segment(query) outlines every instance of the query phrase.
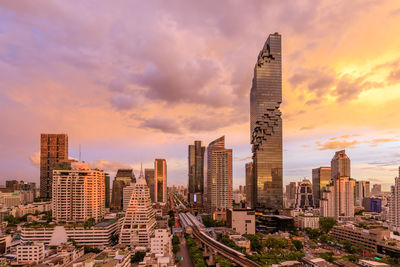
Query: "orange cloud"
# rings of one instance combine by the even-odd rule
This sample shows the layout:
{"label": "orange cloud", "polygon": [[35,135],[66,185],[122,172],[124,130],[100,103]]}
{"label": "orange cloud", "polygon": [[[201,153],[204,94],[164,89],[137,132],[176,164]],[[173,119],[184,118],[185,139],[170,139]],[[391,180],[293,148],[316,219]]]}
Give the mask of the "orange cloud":
{"label": "orange cloud", "polygon": [[356,146],[359,142],[355,140],[353,141],[348,141],[345,140],[341,141],[328,141],[324,143],[316,142],[316,145],[319,146],[319,150],[338,149],[352,148]]}

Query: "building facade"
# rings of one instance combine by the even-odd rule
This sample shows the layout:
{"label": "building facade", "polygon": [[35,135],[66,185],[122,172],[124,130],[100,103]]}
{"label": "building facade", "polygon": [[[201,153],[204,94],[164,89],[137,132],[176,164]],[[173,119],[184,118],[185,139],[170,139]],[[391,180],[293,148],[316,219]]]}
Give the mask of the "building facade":
{"label": "building facade", "polygon": [[40,151],[40,198],[51,199],[52,195],[52,180],[53,169],[60,164],[64,162],[68,161],[68,138],[67,134],[41,134]]}
{"label": "building facade", "polygon": [[150,197],[152,202],[154,203],[156,202],[155,193],[155,173],[154,175],[155,170],[154,169],[146,168],[145,171],[145,179],[149,189],[150,193]]}
{"label": "building facade", "polygon": [[305,179],[304,181],[298,182],[296,193],[296,208],[303,209],[309,208],[313,208],[314,206],[313,194],[312,190],[312,186],[310,181]]}
{"label": "building facade", "polygon": [[355,191],[356,205],[361,206],[363,202],[363,199],[369,197],[370,195],[370,182],[368,181],[356,181],[355,184]]}
{"label": "building facade", "polygon": [[351,177],[350,174],[350,160],[348,156],[346,155],[345,150],[339,150],[341,151],[337,151],[331,161],[331,179],[334,180],[340,177]]}
{"label": "building facade", "polygon": [[226,223],[227,221],[227,226],[241,235],[246,234],[255,234],[255,228],[256,222],[255,213],[254,209],[228,209],[227,212],[226,216],[227,218]]}
{"label": "building facade", "polygon": [[142,174],[141,174],[136,183],[127,209],[123,219],[119,239],[119,243],[129,246],[133,248],[137,246],[146,247],[150,246],[150,237],[154,234],[154,230],[156,225],[155,212],[152,206],[149,189],[147,186],[145,179]]}
{"label": "building facade", "polygon": [[250,96],[250,130],[253,158],[254,182],[254,192],[255,206],[268,209],[281,209],[283,206],[283,188],[282,171],[283,165],[282,161],[283,157],[282,152],[282,121],[280,107],[282,100],[282,72],[281,49],[281,34],[275,33],[269,36],[258,56],[254,70],[254,74]]}
{"label": "building facade", "polygon": [[105,174],[103,171],[95,170],[91,170],[88,163],[72,163],[72,167],[71,170],[53,170],[53,185],[52,208],[53,216],[58,223],[66,223],[70,222],[74,223],[87,221],[89,218],[93,218],[96,222],[101,220],[105,214]]}
{"label": "building facade", "polygon": [[123,191],[124,187],[128,186],[136,181],[135,175],[132,169],[118,169],[117,173],[113,182],[112,193],[111,199],[110,208],[114,210],[122,210],[123,208]]}
{"label": "building facade", "polygon": [[155,173],[155,192],[156,202],[166,203],[167,201],[167,167],[166,160],[164,159],[155,159],[154,167]]}
{"label": "building facade", "polygon": [[38,243],[34,242],[36,243],[27,243],[17,246],[17,261],[20,263],[34,263],[38,264],[42,262],[43,261],[45,257],[45,253],[44,244],[42,243]]}
{"label": "building facade", "polygon": [[319,200],[320,200],[322,196],[322,192],[323,188],[329,184],[331,180],[331,167],[321,167],[313,169],[312,170],[312,183],[313,189],[314,203],[316,208],[320,207],[319,206]]}
{"label": "building facade", "polygon": [[202,146],[202,141],[194,141],[194,145],[189,145],[188,150],[188,197],[189,201],[188,202],[192,205],[201,206],[203,205],[204,183],[204,160],[205,146]]}
{"label": "building facade", "polygon": [[389,209],[389,220],[390,226],[393,231],[400,231],[400,178],[396,176],[395,180],[395,184],[391,187],[391,193],[389,199],[388,197]]}
{"label": "building facade", "polygon": [[135,187],[135,183],[131,183],[130,185],[123,188],[123,211],[126,211],[127,207],[128,207],[131,197]]}
{"label": "building facade", "polygon": [[382,191],[381,189],[381,185],[379,184],[374,184],[371,190],[371,194],[374,196],[376,195],[380,195]]}
{"label": "building facade", "polygon": [[207,150],[207,208],[212,213],[217,210],[223,211],[232,207],[232,193],[233,189],[232,180],[232,149],[225,149],[225,137],[223,136],[209,143]]}
{"label": "building facade", "polygon": [[253,181],[254,183],[253,172],[253,163],[251,162],[249,162],[245,164],[245,174],[246,184],[245,188],[246,202],[246,206],[250,208],[254,208],[253,206],[255,201],[254,198],[253,190],[254,188]]}

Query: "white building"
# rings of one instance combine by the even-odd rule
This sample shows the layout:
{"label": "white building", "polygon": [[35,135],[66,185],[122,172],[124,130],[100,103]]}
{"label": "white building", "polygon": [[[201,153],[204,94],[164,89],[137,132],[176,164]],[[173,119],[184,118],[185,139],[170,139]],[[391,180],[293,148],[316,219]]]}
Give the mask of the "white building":
{"label": "white building", "polygon": [[312,208],[314,207],[314,203],[312,186],[310,181],[306,179],[302,180],[304,181],[298,182],[296,189],[296,193],[295,197],[296,201],[295,203],[296,208],[304,209],[307,208]]}
{"label": "white building", "polygon": [[150,249],[151,253],[157,254],[161,254],[164,256],[172,256],[171,251],[172,253],[172,238],[169,229],[157,229],[154,231],[154,235],[155,236],[151,237],[151,242]]}
{"label": "white building", "polygon": [[245,234],[255,234],[255,211],[252,209],[228,209],[226,214],[227,222],[227,227],[231,228],[238,233],[242,235]]}
{"label": "white building", "polygon": [[123,188],[123,211],[127,211],[126,210],[129,204],[131,197],[132,194],[135,186],[135,183],[131,183],[130,185]]}
{"label": "white building", "polygon": [[297,220],[301,229],[310,228],[314,229],[319,228],[319,218],[318,216],[314,216],[311,214],[304,214],[306,215],[301,215],[297,217]]}
{"label": "white building", "polygon": [[0,192],[0,204],[4,207],[16,207],[22,204],[23,204],[23,199],[21,195],[22,194],[11,192]]}
{"label": "white building", "polygon": [[355,184],[355,189],[356,203],[354,203],[358,206],[362,206],[362,202],[364,198],[370,197],[370,182],[368,181],[356,181]]}
{"label": "white building", "polygon": [[101,220],[105,214],[105,172],[98,170],[91,170],[88,163],[77,162],[73,162],[70,170],[54,170],[53,173],[52,194],[53,216],[57,222],[84,222],[91,218],[95,219],[96,222]]}
{"label": "white building", "polygon": [[150,197],[150,193],[146,181],[141,171],[141,173],[135,185],[129,204],[122,222],[119,239],[119,243],[127,245],[132,249],[137,246],[144,247],[149,247],[150,243],[150,237],[154,234],[154,230],[156,225],[155,214]]}
{"label": "white building", "polygon": [[399,231],[400,229],[400,178],[396,177],[395,179],[395,183],[391,188],[391,194],[389,198],[388,197],[389,207],[389,222],[392,230],[395,231]]}
{"label": "white building", "polygon": [[370,267],[387,267],[385,266],[389,267],[390,265],[380,262],[365,260],[361,260],[357,263],[361,266]]}
{"label": "white building", "polygon": [[42,262],[45,256],[44,245],[43,243],[32,243],[30,244],[24,244],[17,246],[17,261],[20,263],[24,262],[28,262],[33,263],[33,262],[37,263],[37,264]]}

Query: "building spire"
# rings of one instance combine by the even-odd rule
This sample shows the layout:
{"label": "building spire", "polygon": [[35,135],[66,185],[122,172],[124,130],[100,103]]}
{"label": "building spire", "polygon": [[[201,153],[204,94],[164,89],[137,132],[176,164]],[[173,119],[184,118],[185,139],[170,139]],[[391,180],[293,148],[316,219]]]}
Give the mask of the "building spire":
{"label": "building spire", "polygon": [[143,177],[143,170],[142,163],[141,161],[141,165],[140,176],[138,177]]}

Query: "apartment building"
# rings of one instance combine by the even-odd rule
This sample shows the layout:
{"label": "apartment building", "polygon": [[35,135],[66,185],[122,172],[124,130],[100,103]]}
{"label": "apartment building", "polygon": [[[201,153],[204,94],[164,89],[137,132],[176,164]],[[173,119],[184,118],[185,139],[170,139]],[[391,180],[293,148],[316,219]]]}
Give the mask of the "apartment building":
{"label": "apartment building", "polygon": [[40,263],[44,260],[45,256],[44,244],[35,242],[33,243],[25,243],[21,245],[17,246],[17,261],[20,263],[35,263],[39,264]]}

